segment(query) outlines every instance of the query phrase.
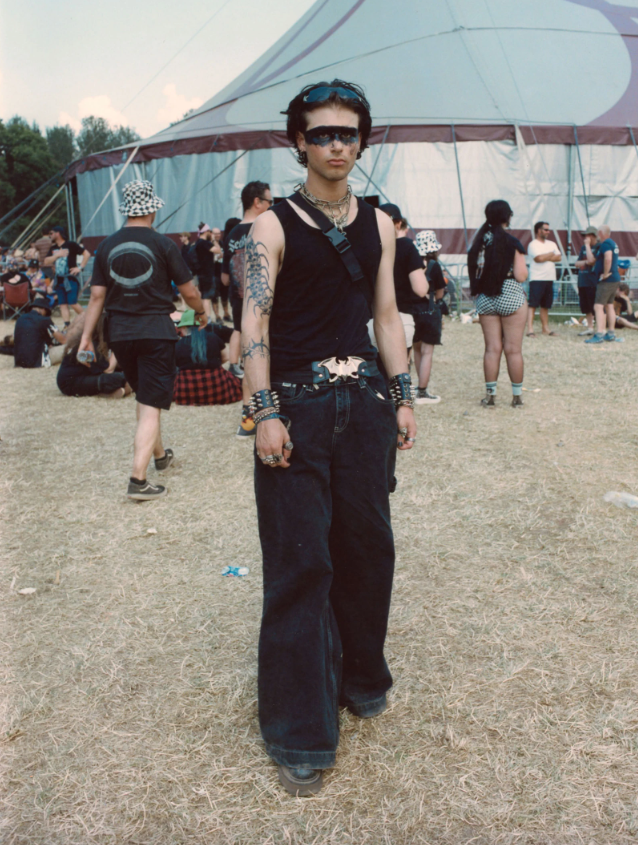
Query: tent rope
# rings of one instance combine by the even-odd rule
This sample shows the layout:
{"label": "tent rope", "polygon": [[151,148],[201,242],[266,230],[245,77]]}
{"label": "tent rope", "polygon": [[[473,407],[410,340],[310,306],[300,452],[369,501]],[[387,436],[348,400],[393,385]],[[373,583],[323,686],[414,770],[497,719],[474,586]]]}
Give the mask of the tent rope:
{"label": "tent rope", "polygon": [[132,162],[140,147],[139,143],[132,152],[121,171],[116,178],[89,220],[85,225],[77,241],[81,243],[81,242],[86,231],[108,198],[114,190],[129,166]]}

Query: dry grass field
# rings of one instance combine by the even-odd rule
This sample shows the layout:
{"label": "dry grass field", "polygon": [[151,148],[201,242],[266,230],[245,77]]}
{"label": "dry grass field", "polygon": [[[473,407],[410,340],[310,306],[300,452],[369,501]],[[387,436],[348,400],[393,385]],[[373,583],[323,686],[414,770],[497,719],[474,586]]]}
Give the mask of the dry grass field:
{"label": "dry grass field", "polygon": [[[165,418],[166,439],[179,459],[165,476],[170,496],[153,504],[133,504],[124,498],[132,445],[134,402],[64,398],[55,386],[55,370],[13,370],[11,358],[0,359],[0,507],[2,520],[0,596],[0,842],[4,845],[449,845],[616,845],[638,841],[638,511],[618,509],[602,500],[608,490],[638,492],[636,366],[638,335],[625,331],[623,344],[585,347],[574,329],[559,326],[559,337],[526,340],[525,408],[512,410],[506,373],[501,374],[497,409],[482,409],[481,328],[447,324],[442,348],[436,351],[432,387],[444,396],[440,406],[418,408],[420,435],[416,452],[398,457],[399,488],[392,499],[398,558],[387,654],[396,681],[387,712],[363,723],[344,711],[338,763],[318,798],[294,799],[283,792],[261,745],[256,716],[256,655],[261,585],[250,448],[233,438],[239,408],[173,408]],[[247,579],[220,577],[226,563],[250,566]]]}

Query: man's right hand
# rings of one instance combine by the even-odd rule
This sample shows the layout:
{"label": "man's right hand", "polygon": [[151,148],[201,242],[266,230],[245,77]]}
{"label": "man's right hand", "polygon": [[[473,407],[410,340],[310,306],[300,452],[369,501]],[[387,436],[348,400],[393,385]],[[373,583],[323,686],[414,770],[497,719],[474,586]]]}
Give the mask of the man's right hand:
{"label": "man's right hand", "polygon": [[[78,353],[82,351],[92,351],[95,361],[96,358],[94,346],[91,338],[85,338],[83,336],[78,347]],[[91,366],[90,362],[77,362],[88,368]]]}
{"label": "man's right hand", "polygon": [[278,467],[285,468],[290,466],[289,460],[291,455],[292,450],[284,448],[284,445],[291,441],[291,439],[288,431],[280,419],[275,418],[263,421],[257,425],[256,444],[258,457],[263,461],[266,456],[277,455],[282,455],[284,458],[275,464],[264,463],[265,466],[273,469]]}

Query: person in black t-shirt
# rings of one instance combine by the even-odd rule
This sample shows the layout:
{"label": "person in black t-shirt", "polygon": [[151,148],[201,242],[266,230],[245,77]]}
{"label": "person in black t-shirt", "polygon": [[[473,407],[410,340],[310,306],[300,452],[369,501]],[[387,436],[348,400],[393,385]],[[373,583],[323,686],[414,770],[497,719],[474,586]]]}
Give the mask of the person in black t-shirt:
{"label": "person in black t-shirt", "polygon": [[205,327],[207,319],[200,295],[192,281],[192,275],[174,242],[151,229],[156,213],[165,203],[155,195],[151,182],[136,180],[125,185],[120,211],[127,219],[125,226],[101,243],[97,251],[91,284],[91,296],[79,350],[94,352],[92,335],[102,310],[106,309],[108,320],[108,342],[136,395],[138,421],[135,439],[133,470],[127,493],[128,497],[137,500],[150,500],[166,494],[166,488],[146,481],[146,473],[152,455],[158,470],[167,469],[173,458],[172,450],[162,448],[160,410],[169,410],[172,401],[175,372],[175,347],[177,335],[170,316],[173,310],[171,281],[175,283],[183,299],[195,311],[200,325]]}
{"label": "person in black t-shirt", "polygon": [[[55,225],[49,234],[53,244],[49,253],[44,262],[45,266],[54,268],[54,287],[64,324],[68,326],[70,317],[69,306],[79,315],[83,310],[78,301],[80,290],[79,275],[86,266],[90,258],[90,252],[82,245],[69,240],[63,227]],[[82,262],[79,267],[76,260],[82,255]]]}
{"label": "person in black t-shirt", "polygon": [[[232,318],[229,308],[229,290],[227,286],[222,284],[221,279],[223,259],[222,234],[221,230],[214,226],[211,231],[211,243],[220,249],[214,253],[214,272],[215,298],[213,301],[213,306],[216,316],[217,314],[217,323],[232,322]],[[221,302],[222,313],[220,313],[220,300]]]}
{"label": "person in black t-shirt", "polygon": [[[246,239],[254,221],[271,207],[273,202],[269,185],[265,182],[253,181],[244,186],[241,193],[241,198],[244,215],[242,221],[233,228],[225,238],[221,278],[222,283],[229,288],[229,298],[232,310],[234,332],[229,349],[229,371],[239,378],[243,378],[243,370],[240,364],[240,341],[243,299],[244,299],[244,259]],[[244,400],[241,419],[236,436],[240,439],[255,435],[255,427],[248,406],[250,395],[244,391]]]}
{"label": "person in black t-shirt", "polygon": [[213,314],[219,317],[216,301],[214,266],[216,255],[221,255],[221,247],[214,241],[209,224],[201,223],[198,229],[198,238],[195,244],[198,268],[198,284],[208,318],[212,319]]}
{"label": "person in black t-shirt", "polygon": [[415,307],[422,306],[428,291],[428,286],[423,267],[423,261],[416,248],[413,241],[408,236],[408,222],[403,218],[400,208],[392,203],[385,203],[378,207],[392,218],[396,236],[396,249],[394,267],[394,280],[397,305],[403,323],[408,353],[410,353],[413,343],[415,323],[414,318]]}
{"label": "person in black t-shirt", "polygon": [[14,334],[14,366],[25,368],[38,368],[42,366],[51,366],[48,357],[48,343],[52,337],[61,343],[65,343],[65,335],[57,331],[51,319],[51,308],[47,300],[40,298],[34,300],[29,307],[27,313],[23,313],[17,318]]}
{"label": "person in black t-shirt", "polygon": [[437,259],[441,246],[433,230],[422,230],[417,234],[416,247],[425,265],[429,291],[424,307],[415,312],[415,364],[419,380],[415,402],[419,404],[436,404],[441,401],[439,396],[429,391],[428,387],[433,359],[434,347],[441,344],[442,326],[442,311],[439,303],[444,295],[446,286],[441,267]]}
{"label": "person in black t-shirt", "polygon": [[[347,178],[367,144],[371,128],[370,106],[359,86],[335,80],[307,86],[288,105],[287,135],[308,175],[299,192],[257,218],[243,245],[244,280],[241,349],[256,430],[255,488],[263,564],[263,609],[259,647],[258,701],[260,725],[267,752],[279,767],[279,781],[292,795],[309,795],[322,789],[322,770],[334,766],[339,730],[339,705],[363,719],[383,713],[392,678],[383,654],[391,596],[394,552],[389,503],[397,451],[413,448],[416,432],[404,331],[396,304],[393,277],[396,233],[387,215],[352,195]],[[380,356],[390,380],[390,391],[379,370],[366,326],[372,314]],[[332,233],[333,242],[322,233],[322,226]]]}
{"label": "person in black t-shirt", "polygon": [[476,297],[476,306],[485,340],[484,367],[486,395],[481,401],[483,407],[494,408],[501,357],[505,353],[513,394],[512,407],[521,407],[524,366],[522,351],[523,336],[527,317],[527,300],[521,284],[526,281],[528,273],[525,258],[526,252],[520,241],[507,232],[514,211],[505,200],[495,200],[488,203],[485,209],[486,221],[476,234],[468,255],[468,268],[471,295]]}

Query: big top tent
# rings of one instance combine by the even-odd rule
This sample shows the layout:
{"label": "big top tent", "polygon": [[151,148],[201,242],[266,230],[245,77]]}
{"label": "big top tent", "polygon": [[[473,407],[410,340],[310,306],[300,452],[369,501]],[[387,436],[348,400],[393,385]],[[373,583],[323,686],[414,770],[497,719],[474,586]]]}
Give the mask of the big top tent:
{"label": "big top tent", "polygon": [[371,144],[351,176],[354,191],[374,202],[397,202],[414,229],[434,228],[447,255],[463,255],[474,230],[481,224],[486,201],[505,197],[515,210],[514,230],[526,239],[535,219],[548,219],[566,246],[580,246],[579,231],[589,224],[609,223],[623,255],[635,255],[638,245],[635,222],[638,208],[638,0],[618,4],[601,0],[551,0],[541,5],[531,0],[406,0],[319,0],[281,39],[239,77],[187,118],[141,142],[81,159],[69,167],[66,178],[76,180],[85,240],[92,246],[123,223],[117,209],[122,186],[133,177],[150,179],[167,204],[157,217],[157,229],[168,234],[195,229],[200,220],[222,226],[226,218],[240,213],[239,194],[245,183],[256,178],[270,183],[274,197],[286,196],[304,176],[287,143],[281,111],[303,85],[338,77],[364,86],[374,112]]}

